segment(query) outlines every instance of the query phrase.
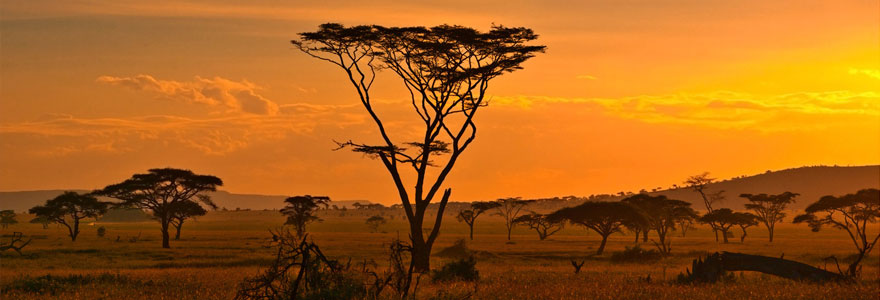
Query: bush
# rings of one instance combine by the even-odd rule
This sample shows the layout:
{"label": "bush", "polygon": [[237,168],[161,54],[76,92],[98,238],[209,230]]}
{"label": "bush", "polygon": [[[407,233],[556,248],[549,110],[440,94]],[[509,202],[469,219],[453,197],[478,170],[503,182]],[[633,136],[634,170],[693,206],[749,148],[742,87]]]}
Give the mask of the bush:
{"label": "bush", "polygon": [[103,226],[102,226],[97,229],[97,233],[98,237],[104,237],[106,233],[106,228]]}
{"label": "bush", "polygon": [[655,262],[659,260],[664,256],[658,251],[653,249],[649,250],[644,250],[637,245],[631,248],[627,246],[624,251],[619,251],[612,253],[610,260],[615,263],[648,263]]}
{"label": "bush", "polygon": [[476,281],[479,279],[479,275],[478,271],[475,267],[476,263],[476,259],[472,256],[465,259],[456,260],[446,264],[440,269],[432,272],[432,280],[436,282],[441,281],[451,281],[455,280],[470,281]]}

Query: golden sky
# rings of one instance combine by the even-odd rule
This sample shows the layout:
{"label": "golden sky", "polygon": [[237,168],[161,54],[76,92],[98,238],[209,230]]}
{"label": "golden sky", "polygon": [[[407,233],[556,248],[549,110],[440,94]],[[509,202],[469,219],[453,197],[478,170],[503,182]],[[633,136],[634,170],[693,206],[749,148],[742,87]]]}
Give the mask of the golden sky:
{"label": "golden sky", "polygon": [[[634,191],[679,183],[687,176],[707,171],[724,178],[804,165],[860,165],[880,163],[880,4],[876,1],[749,1],[400,1],[153,1],[27,1],[0,1],[0,190],[99,188],[150,168],[171,166],[219,176],[225,181],[225,190],[239,193],[328,195],[335,200],[362,199],[386,203],[395,202],[393,185],[380,163],[351,152],[333,151],[335,140],[375,141],[378,136],[342,72],[331,65],[308,57],[290,47],[289,40],[326,22],[395,26],[457,24],[485,30],[493,24],[532,27],[549,50],[524,64],[525,69],[497,78],[490,89],[491,105],[478,115],[479,136],[455,167],[446,185],[453,188],[453,201],[487,200],[509,196],[538,197]],[[408,99],[399,81],[390,72],[380,73],[374,97],[383,100],[378,109],[402,142],[411,130],[405,121],[417,117],[402,101]]]}

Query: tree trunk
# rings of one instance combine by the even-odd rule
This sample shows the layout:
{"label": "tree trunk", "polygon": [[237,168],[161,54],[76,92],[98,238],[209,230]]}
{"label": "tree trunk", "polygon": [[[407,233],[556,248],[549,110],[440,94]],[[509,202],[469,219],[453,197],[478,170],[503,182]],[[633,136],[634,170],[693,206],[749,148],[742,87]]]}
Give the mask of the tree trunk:
{"label": "tree trunk", "polygon": [[599,248],[597,250],[597,255],[602,255],[603,251],[604,253],[604,248],[605,248],[608,236],[609,235],[603,235],[602,238]]}
{"label": "tree trunk", "polygon": [[697,259],[693,261],[692,274],[689,270],[687,276],[679,274],[679,280],[687,282],[715,282],[721,278],[725,271],[755,271],[794,280],[806,280],[814,282],[840,281],[847,280],[846,276],[813,267],[803,263],[773,257],[725,252],[719,253],[715,252],[704,259]]}
{"label": "tree trunk", "polygon": [[741,238],[741,243],[745,243],[744,242],[745,237],[746,239],[747,233],[745,228],[741,228],[742,230],[742,234],[740,240]]}
{"label": "tree trunk", "polygon": [[179,221],[181,222],[175,225],[176,233],[174,239],[175,240],[179,240],[180,238],[181,229],[183,224],[183,221]]}
{"label": "tree trunk", "polygon": [[769,242],[773,243],[774,232],[774,228],[772,226],[768,226],[769,238]]}
{"label": "tree trunk", "polygon": [[507,229],[507,240],[509,241],[511,240],[511,236],[512,226],[508,226]]}
{"label": "tree trunk", "polygon": [[169,228],[169,223],[166,219],[162,219],[161,222],[162,242],[162,248],[170,248],[170,243]]}
{"label": "tree trunk", "polygon": [[726,230],[722,229],[721,231],[723,236],[723,243],[725,244],[729,243],[728,238],[728,231],[730,230]]}
{"label": "tree trunk", "polygon": [[642,242],[647,242],[648,240],[648,236],[649,230],[644,230],[642,234],[643,234],[643,237]]}
{"label": "tree trunk", "polygon": [[472,242],[473,238],[473,224],[470,224],[470,233],[469,237],[470,235],[470,239]]}
{"label": "tree trunk", "polygon": [[639,243],[640,231],[641,230],[636,230],[635,233],[635,243],[637,244]]}
{"label": "tree trunk", "polygon": [[74,224],[73,228],[70,233],[70,234],[72,241],[76,241],[77,236],[78,238],[79,230],[79,219],[74,218]]}

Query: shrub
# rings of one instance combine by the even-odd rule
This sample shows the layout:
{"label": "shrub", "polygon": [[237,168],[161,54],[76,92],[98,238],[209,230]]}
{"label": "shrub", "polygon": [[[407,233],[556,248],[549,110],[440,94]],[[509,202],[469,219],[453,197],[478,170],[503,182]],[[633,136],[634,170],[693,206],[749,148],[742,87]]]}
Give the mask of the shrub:
{"label": "shrub", "polygon": [[662,254],[658,251],[653,249],[649,250],[644,250],[637,245],[631,248],[627,246],[624,251],[619,251],[612,253],[610,260],[615,263],[649,263],[657,261],[662,258]]}
{"label": "shrub", "polygon": [[479,278],[479,272],[475,267],[476,263],[476,259],[472,256],[465,259],[455,260],[444,265],[440,270],[436,270],[432,272],[432,280],[436,282],[441,281],[451,281],[455,280],[470,281],[477,281]]}
{"label": "shrub", "polygon": [[106,228],[103,226],[102,226],[97,229],[97,233],[98,237],[104,237],[106,233]]}

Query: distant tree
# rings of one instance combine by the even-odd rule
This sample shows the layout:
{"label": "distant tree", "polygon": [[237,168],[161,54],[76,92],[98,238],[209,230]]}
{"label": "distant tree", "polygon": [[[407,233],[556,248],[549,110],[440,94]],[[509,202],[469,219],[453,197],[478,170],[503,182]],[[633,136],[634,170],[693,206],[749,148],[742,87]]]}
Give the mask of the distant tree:
{"label": "distant tree", "polygon": [[758,225],[757,217],[753,214],[749,213],[735,212],[734,215],[734,219],[736,220],[736,224],[741,228],[742,233],[740,239],[743,244],[745,239],[747,235],[747,228],[753,226]]}
{"label": "distant tree", "polygon": [[[298,196],[290,197],[285,200],[286,206],[281,209],[281,213],[287,216],[287,220],[285,224],[294,226],[297,236],[303,236],[306,230],[307,224],[313,222],[322,220],[314,214],[321,207],[328,207],[330,200],[330,198],[326,196],[317,196],[306,195],[302,196]],[[359,205],[359,203],[354,203]]]}
{"label": "distant tree", "polygon": [[537,232],[541,241],[554,234],[563,228],[564,224],[563,220],[551,220],[546,217],[546,215],[535,213],[537,212],[530,212],[532,213],[520,216],[514,219],[514,223],[526,225]]}
{"label": "distant tree", "polygon": [[601,255],[604,250],[608,236],[616,232],[620,232],[625,223],[645,217],[632,206],[628,204],[620,202],[586,202],[578,206],[563,208],[548,215],[548,219],[554,222],[564,220],[577,225],[583,226],[594,231],[599,234],[602,238],[599,248],[597,250],[597,255]]}
{"label": "distant tree", "polygon": [[16,213],[12,210],[3,210],[1,211],[0,212],[0,226],[5,229],[8,228],[9,225],[18,223],[19,222],[15,219]]}
{"label": "distant tree", "polygon": [[70,240],[75,241],[80,232],[79,229],[80,220],[87,218],[96,218],[106,212],[110,203],[98,201],[94,196],[81,194],[69,191],[47,201],[44,205],[32,207],[29,211],[29,213],[45,218],[68,228]]}
{"label": "distant tree", "polygon": [[875,229],[878,227],[869,224],[877,223],[880,218],[880,189],[863,189],[853,194],[849,194],[837,197],[829,195],[821,198],[807,207],[804,214],[795,217],[794,223],[806,223],[811,227],[812,231],[817,232],[825,225],[844,230],[848,233],[858,252],[856,259],[849,266],[847,272],[851,277],[857,277],[861,271],[860,263],[872,250],[880,238],[880,232],[872,238],[868,235],[869,226]]}
{"label": "distant tree", "polygon": [[729,242],[728,240],[729,232],[730,228],[738,224],[740,220],[731,209],[727,208],[720,208],[722,209],[717,209],[700,217],[699,222],[707,224],[715,224],[717,229],[721,232],[723,237],[723,241],[725,244]]}
{"label": "distant tree", "polygon": [[[199,202],[211,201],[208,197],[198,197],[206,192],[216,191],[217,187],[223,184],[220,178],[210,175],[204,175],[196,174],[189,170],[169,168],[149,169],[146,174],[136,174],[121,183],[111,185],[92,193],[118,199],[123,201],[119,205],[139,208],[152,211],[153,215],[159,222],[162,235],[162,248],[170,248],[170,237],[169,230],[177,208],[183,208],[176,203],[188,201]],[[212,202],[202,203],[213,207]]]}
{"label": "distant tree", "polygon": [[[171,204],[172,208],[171,219],[171,225],[174,226],[176,231],[174,240],[180,240],[181,229],[185,220],[191,218],[207,215],[207,210],[200,205],[201,204],[188,200]],[[201,201],[208,204],[211,208],[216,209],[216,207],[210,199],[202,199]],[[209,197],[206,195],[199,195],[199,197]]]}
{"label": "distant tree", "polygon": [[773,242],[775,224],[781,222],[785,216],[784,210],[788,204],[795,202],[795,198],[800,194],[788,192],[776,195],[760,194],[755,195],[749,194],[741,194],[740,197],[746,198],[750,203],[745,203],[745,208],[754,211],[758,221],[765,225],[769,233],[769,241]]}
{"label": "distant tree", "polygon": [[522,200],[519,196],[514,198],[507,198],[495,200],[499,204],[496,208],[497,212],[494,214],[500,216],[504,219],[507,232],[507,240],[511,240],[511,234],[512,230],[516,224],[514,221],[522,210],[530,203],[535,202],[532,200]]}
{"label": "distant tree", "polygon": [[372,230],[370,231],[374,233],[378,232],[378,227],[382,225],[387,223],[387,222],[384,217],[376,215],[367,219],[366,222],[367,226]]}
{"label": "distant tree", "polygon": [[681,233],[681,237],[685,237],[688,230],[692,228],[694,224],[694,219],[684,218],[685,219],[681,219],[677,222],[678,228]]}
{"label": "distant tree", "polygon": [[685,220],[692,220],[698,217],[697,213],[691,208],[691,204],[684,201],[669,199],[664,195],[652,196],[645,194],[637,194],[620,201],[629,204],[640,210],[644,216],[649,228],[658,234],[658,241],[653,243],[663,255],[668,255],[671,251],[671,238],[668,233],[675,230],[677,224]]}
{"label": "distant tree", "polygon": [[[300,40],[291,41],[294,46],[311,57],[331,63],[344,71],[351,86],[356,90],[359,100],[377,126],[382,142],[378,144],[362,144],[349,141],[339,145],[380,160],[393,181],[409,222],[414,268],[420,272],[429,272],[431,249],[441,227],[443,213],[452,190],[443,188],[444,183],[458,159],[475,139],[477,129],[474,117],[479,109],[488,105],[487,92],[490,81],[506,73],[522,69],[522,63],[545,50],[544,46],[528,44],[538,37],[529,28],[494,26],[487,33],[461,26],[442,25],[430,28],[420,27],[345,26],[338,24],[322,24],[318,31],[301,33]],[[387,70],[402,80],[411,97],[411,106],[418,118],[420,137],[410,142],[394,142],[373,105],[370,91],[378,69]],[[439,201],[431,230],[426,234],[423,230],[427,208],[437,197]],[[403,181],[410,177],[416,182],[411,185]],[[429,167],[438,167],[438,171],[429,173]],[[410,170],[413,176],[405,176],[406,170]],[[448,155],[447,159],[438,159],[443,155]]]}
{"label": "distant tree", "polygon": [[52,221],[45,217],[35,217],[29,221],[29,223],[36,224],[41,224],[43,229],[48,229],[48,225],[53,222]]}
{"label": "distant tree", "polygon": [[474,225],[476,220],[478,216],[491,209],[497,208],[501,205],[499,202],[493,201],[480,201],[476,202],[471,202],[471,209],[465,210],[460,211],[456,217],[459,222],[465,222],[469,226],[470,240],[473,240]]}
{"label": "distant tree", "polygon": [[[699,194],[704,202],[708,214],[714,211],[713,204],[721,201],[724,199],[723,190],[712,193],[707,191],[709,185],[717,179],[710,177],[709,172],[704,172],[704,173],[688,177],[684,183],[685,186],[691,189]],[[717,225],[713,223],[707,223],[712,229],[715,234],[716,242],[719,242]]]}

